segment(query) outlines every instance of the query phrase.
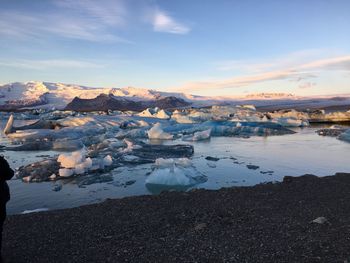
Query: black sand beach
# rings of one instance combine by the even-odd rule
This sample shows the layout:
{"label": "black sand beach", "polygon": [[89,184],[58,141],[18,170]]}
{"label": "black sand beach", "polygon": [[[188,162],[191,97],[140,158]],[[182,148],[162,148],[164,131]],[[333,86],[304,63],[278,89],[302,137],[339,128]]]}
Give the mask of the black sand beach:
{"label": "black sand beach", "polygon": [[[6,262],[346,262],[350,261],[350,174],[339,174],[321,178],[309,175],[296,178],[285,178],[283,183],[258,185],[254,187],[227,188],[215,191],[199,190],[186,193],[172,192],[164,193],[157,196],[140,196],[106,201],[99,204],[70,209],[10,216],[5,224],[3,252]],[[313,219],[325,216],[325,222],[313,223]]]}

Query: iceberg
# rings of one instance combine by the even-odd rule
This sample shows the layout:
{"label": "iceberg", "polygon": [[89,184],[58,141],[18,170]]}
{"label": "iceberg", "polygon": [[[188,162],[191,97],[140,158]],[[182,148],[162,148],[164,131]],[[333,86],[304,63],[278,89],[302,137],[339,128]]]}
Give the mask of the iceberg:
{"label": "iceberg", "polygon": [[208,140],[210,137],[211,133],[211,129],[207,129],[209,130],[195,132],[192,139],[194,141]]}
{"label": "iceberg", "polygon": [[345,141],[350,143],[350,129],[347,129],[347,130],[338,136],[339,141],[340,140]]}
{"label": "iceberg", "polygon": [[173,135],[169,133],[163,131],[161,124],[158,122],[147,132],[149,139],[154,139],[167,140],[171,140],[173,139]]}
{"label": "iceberg", "polygon": [[70,177],[74,174],[74,170],[72,169],[63,168],[59,169],[59,176],[62,177]]}
{"label": "iceberg", "polygon": [[[85,151],[83,150],[84,151],[79,151],[73,152],[70,154],[60,154],[58,157],[57,162],[60,163],[61,169],[59,169],[59,176],[62,177],[69,177],[75,174],[78,175],[84,174],[92,168],[92,160],[90,157],[86,158],[85,155]],[[108,161],[110,161],[109,158]]]}
{"label": "iceberg", "polygon": [[148,176],[146,180],[146,184],[155,184],[159,185],[176,186],[189,186],[193,184],[193,183],[190,178],[186,175],[183,169],[173,166],[174,167],[158,169],[153,172]]}
{"label": "iceberg", "polygon": [[206,180],[193,166],[191,161],[187,158],[182,158],[174,159],[172,158],[168,159],[158,158],[155,162],[156,169],[147,177],[146,181],[146,185],[158,185],[176,187],[174,188],[183,187],[189,187],[202,182]]}
{"label": "iceberg", "polygon": [[155,161],[155,166],[158,168],[170,168],[174,166],[175,165],[186,168],[192,166],[192,162],[187,158],[171,158],[167,159],[161,158],[157,158]]}
{"label": "iceberg", "polygon": [[283,117],[279,118],[276,118],[271,121],[279,124],[285,127],[302,127],[309,126],[309,122],[306,120],[298,119],[291,117]]}

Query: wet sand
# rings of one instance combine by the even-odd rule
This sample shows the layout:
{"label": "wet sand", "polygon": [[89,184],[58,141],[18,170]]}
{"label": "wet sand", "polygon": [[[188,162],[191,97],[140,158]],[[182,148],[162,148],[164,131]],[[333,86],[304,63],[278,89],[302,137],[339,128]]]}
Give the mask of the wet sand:
{"label": "wet sand", "polygon": [[[98,204],[69,209],[10,216],[5,224],[3,255],[8,262],[341,262],[350,261],[350,174],[340,174],[320,178],[309,175],[294,178],[286,177],[282,183],[272,184],[263,184],[252,187],[227,188],[213,191],[207,190],[197,190],[185,193],[169,192],[154,196],[141,196],[110,200]],[[311,222],[318,217],[324,217],[328,220],[321,224]]]}

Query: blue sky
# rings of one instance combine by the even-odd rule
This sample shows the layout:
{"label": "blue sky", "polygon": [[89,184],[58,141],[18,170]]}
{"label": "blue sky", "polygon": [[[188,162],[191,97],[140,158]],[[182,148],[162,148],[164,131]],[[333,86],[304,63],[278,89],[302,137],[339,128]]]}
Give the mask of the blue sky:
{"label": "blue sky", "polygon": [[264,92],[285,92],[302,95],[350,93],[350,1],[346,0],[295,0],[291,1],[283,0],[224,0],[220,1],[198,0],[185,1],[181,0],[95,0],[0,0],[0,83],[35,80],[79,84],[91,86],[120,87],[131,86],[206,95],[234,95]]}

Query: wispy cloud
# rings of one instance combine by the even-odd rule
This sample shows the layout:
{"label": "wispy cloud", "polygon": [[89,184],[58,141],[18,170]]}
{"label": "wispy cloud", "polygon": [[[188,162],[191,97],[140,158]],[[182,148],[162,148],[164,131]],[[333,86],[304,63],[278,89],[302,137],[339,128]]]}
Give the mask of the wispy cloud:
{"label": "wispy cloud", "polygon": [[[195,91],[217,89],[236,88],[274,80],[283,80],[302,81],[311,78],[317,78],[317,73],[322,71],[337,70],[350,71],[350,55],[345,56],[341,56],[323,59],[314,60],[296,65],[296,63],[292,66],[284,68],[281,64],[270,67],[274,64],[267,61],[265,68],[259,64],[258,70],[252,63],[252,68],[255,68],[255,74],[247,74],[227,79],[212,81],[204,81],[190,82],[179,88],[174,88],[177,90]],[[303,85],[302,88],[312,87],[314,85]],[[273,69],[277,66],[279,66],[280,70],[270,70],[272,67]]]}
{"label": "wispy cloud", "polygon": [[[114,42],[133,43],[133,42],[121,36],[130,23],[146,23],[152,26],[155,32],[163,32],[175,34],[185,34],[189,33],[191,29],[186,25],[180,22],[158,7],[146,1],[134,2],[131,4],[125,0],[52,0],[47,2],[47,11],[39,13],[29,9],[20,11],[13,9],[8,10],[4,9],[0,9],[0,37],[11,37],[25,39],[44,39],[52,35],[63,38],[81,40],[95,42]],[[149,18],[146,22],[141,18],[145,12]]]}
{"label": "wispy cloud", "polygon": [[305,82],[307,83],[303,83],[299,85],[299,88],[302,89],[308,89],[312,88],[316,86],[316,83],[314,82]]}
{"label": "wispy cloud", "polygon": [[152,17],[152,22],[154,31],[158,32],[162,32],[176,34],[185,34],[189,33],[191,29],[187,26],[184,24],[177,21],[172,17],[164,11],[160,10],[158,8],[154,10]]}
{"label": "wispy cloud", "polygon": [[100,1],[92,0],[56,0],[54,3],[58,6],[73,11],[78,14],[89,17],[97,20],[101,23],[108,25],[116,26],[120,26],[125,24],[127,19],[127,9],[123,0],[104,0]]}
{"label": "wispy cloud", "polygon": [[102,68],[105,66],[104,65],[86,61],[79,60],[59,59],[52,59],[50,60],[20,60],[4,61],[0,61],[0,66],[19,68],[26,69],[38,70],[53,69],[79,69],[98,68]]}
{"label": "wispy cloud", "polygon": [[63,0],[61,1],[54,1],[54,6],[45,12],[39,13],[28,10],[26,12],[13,10],[4,10],[0,11],[0,37],[35,38],[44,38],[48,35],[54,35],[65,38],[83,40],[97,42],[131,42],[116,34],[115,30],[124,26],[126,18],[125,19],[126,12],[122,1],[106,0],[97,1],[87,0]]}

